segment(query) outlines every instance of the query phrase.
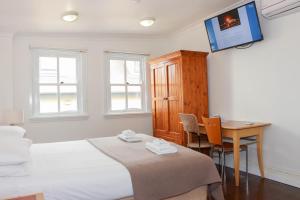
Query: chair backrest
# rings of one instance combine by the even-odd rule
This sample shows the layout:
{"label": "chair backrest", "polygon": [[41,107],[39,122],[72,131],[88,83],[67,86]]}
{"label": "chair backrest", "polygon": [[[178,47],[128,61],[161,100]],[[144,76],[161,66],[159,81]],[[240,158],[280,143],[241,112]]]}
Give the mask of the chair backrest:
{"label": "chair backrest", "polygon": [[199,135],[200,133],[199,125],[198,122],[199,124],[197,117],[193,114],[189,114],[179,113],[179,116],[183,124],[184,131],[188,133],[195,133]]}
{"label": "chair backrest", "polygon": [[221,145],[223,144],[222,139],[221,122],[221,121],[220,117],[216,117],[212,118],[202,117],[203,122],[206,130],[209,142],[210,143],[214,145]]}

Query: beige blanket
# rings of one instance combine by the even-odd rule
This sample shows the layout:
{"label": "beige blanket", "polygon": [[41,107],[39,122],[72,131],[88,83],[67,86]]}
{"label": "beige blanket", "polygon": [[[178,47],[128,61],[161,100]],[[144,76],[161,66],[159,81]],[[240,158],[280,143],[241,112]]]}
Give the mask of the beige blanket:
{"label": "beige blanket", "polygon": [[141,134],[143,141],[136,143],[128,143],[121,140],[116,137],[110,137],[91,139],[87,140],[97,148],[104,153],[123,164],[128,170],[131,176],[135,200],[155,200],[164,199],[182,194],[201,186],[208,185],[208,192],[217,200],[224,200],[220,177],[214,163],[210,157],[181,146],[176,145],[178,152],[174,154],[164,155],[159,156],[149,151],[145,148],[145,142],[153,140],[153,137]]}

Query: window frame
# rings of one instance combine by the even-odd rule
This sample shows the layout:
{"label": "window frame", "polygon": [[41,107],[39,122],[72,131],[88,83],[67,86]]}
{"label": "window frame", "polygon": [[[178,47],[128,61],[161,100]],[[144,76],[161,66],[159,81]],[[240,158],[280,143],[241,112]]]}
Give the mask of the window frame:
{"label": "window frame", "polygon": [[[132,114],[147,113],[149,112],[148,103],[148,88],[147,75],[146,64],[148,56],[146,55],[130,53],[125,53],[105,52],[105,84],[106,88],[105,91],[106,95],[105,102],[106,100],[105,107],[105,115],[121,115]],[[124,77],[125,83],[123,84],[111,84],[110,81],[110,60],[124,60]],[[125,105],[126,109],[122,110],[112,110],[111,107],[111,86],[125,86],[125,101],[126,101]],[[141,84],[128,84],[127,81],[127,76],[126,61],[139,61],[141,64],[140,68],[141,78]],[[140,86],[141,88],[141,109],[128,109],[128,86]]]}
{"label": "window frame", "polygon": [[[32,119],[39,118],[48,118],[77,117],[88,116],[87,113],[86,96],[85,87],[86,89],[87,69],[87,58],[86,53],[82,51],[68,50],[63,50],[41,49],[32,49],[33,69],[33,74],[32,83],[33,81],[32,90],[32,98],[31,102],[32,106]],[[40,113],[40,94],[39,87],[44,85],[47,86],[57,86],[58,112],[52,113]],[[39,57],[57,57],[57,83],[40,83],[39,80],[40,76],[39,71]],[[64,84],[59,83],[59,57],[70,58],[76,58],[76,75],[77,83],[62,83]],[[60,88],[61,85],[68,86],[76,86],[77,90],[77,111],[60,112],[60,101],[61,97]]]}

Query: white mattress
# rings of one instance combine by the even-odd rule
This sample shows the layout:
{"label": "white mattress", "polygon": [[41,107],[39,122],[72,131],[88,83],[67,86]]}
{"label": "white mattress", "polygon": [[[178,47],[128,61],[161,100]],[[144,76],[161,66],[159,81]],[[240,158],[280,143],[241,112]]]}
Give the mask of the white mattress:
{"label": "white mattress", "polygon": [[82,140],[80,141],[75,141],[55,143],[39,144],[35,144],[31,146],[32,158],[31,176],[21,177],[16,177],[6,178],[0,177],[0,199],[8,197],[34,193],[43,192],[46,200],[100,200],[117,199],[134,195],[130,175],[127,169],[121,164],[102,153],[86,141]]}

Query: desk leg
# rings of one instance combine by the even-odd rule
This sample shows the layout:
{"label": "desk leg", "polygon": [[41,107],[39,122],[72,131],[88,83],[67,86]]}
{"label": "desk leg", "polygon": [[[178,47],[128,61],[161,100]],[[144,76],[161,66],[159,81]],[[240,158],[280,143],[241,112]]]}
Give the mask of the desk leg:
{"label": "desk leg", "polygon": [[261,177],[265,178],[264,177],[264,172],[263,157],[263,131],[262,129],[258,132],[260,133],[256,136],[257,148],[257,153],[258,161]]}
{"label": "desk leg", "polygon": [[240,174],[240,138],[238,134],[236,133],[234,133],[233,136],[234,154],[234,167],[235,181],[235,185],[238,186],[239,186]]}

